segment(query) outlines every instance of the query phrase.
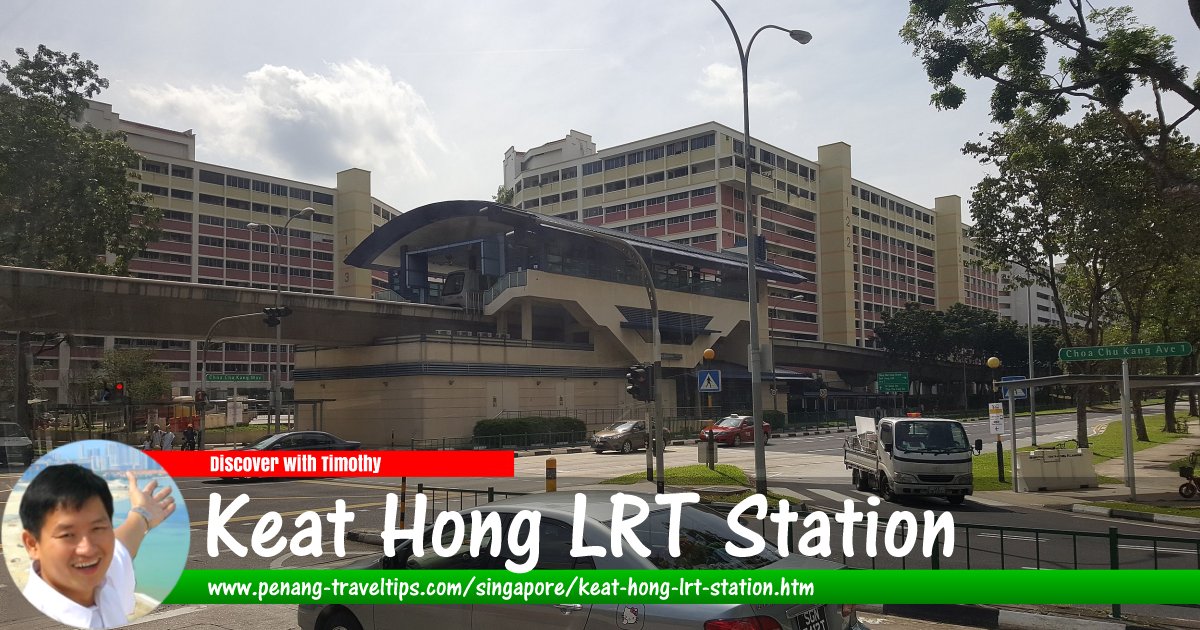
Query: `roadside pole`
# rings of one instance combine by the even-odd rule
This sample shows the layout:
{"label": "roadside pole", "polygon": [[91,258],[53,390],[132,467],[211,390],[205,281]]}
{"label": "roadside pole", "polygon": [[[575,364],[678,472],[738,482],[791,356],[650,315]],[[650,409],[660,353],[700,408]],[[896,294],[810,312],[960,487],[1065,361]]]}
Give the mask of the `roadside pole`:
{"label": "roadside pole", "polygon": [[1122,418],[1124,438],[1125,473],[1130,495],[1130,501],[1136,501],[1136,494],[1132,439],[1132,431],[1130,405],[1131,393],[1129,367],[1129,359],[1122,359]]}
{"label": "roadside pole", "polygon": [[1014,493],[1018,492],[1018,469],[1016,439],[1017,430],[1015,419],[1015,388],[1009,386],[1008,391],[1008,400],[1011,436],[1010,445],[1010,456],[1013,464],[1012,479],[1012,489]]}

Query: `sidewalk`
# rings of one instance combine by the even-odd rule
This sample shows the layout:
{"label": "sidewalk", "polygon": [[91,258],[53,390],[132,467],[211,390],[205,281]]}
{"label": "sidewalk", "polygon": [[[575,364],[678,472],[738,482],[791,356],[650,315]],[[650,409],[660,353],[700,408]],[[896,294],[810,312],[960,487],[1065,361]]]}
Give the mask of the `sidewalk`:
{"label": "sidewalk", "polygon": [[[1015,493],[1010,490],[976,492],[977,496],[1020,506],[1054,508],[1118,518],[1126,518],[1168,524],[1200,527],[1200,499],[1185,500],[1176,491],[1183,481],[1177,471],[1167,468],[1170,463],[1186,457],[1191,453],[1200,450],[1200,435],[1190,434],[1169,443],[1134,452],[1136,501],[1131,501],[1128,485],[1112,485],[1086,489]],[[1099,501],[1132,502],[1145,505],[1169,507],[1197,507],[1197,517],[1159,515],[1123,510],[1112,510],[1085,504]],[[1096,475],[1125,479],[1124,458],[1115,458],[1096,465]]]}

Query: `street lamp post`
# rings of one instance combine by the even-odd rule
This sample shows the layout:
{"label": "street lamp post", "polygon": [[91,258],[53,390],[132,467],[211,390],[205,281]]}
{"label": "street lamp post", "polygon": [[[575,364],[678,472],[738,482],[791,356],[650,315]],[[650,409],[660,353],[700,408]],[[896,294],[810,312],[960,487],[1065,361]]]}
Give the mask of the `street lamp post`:
{"label": "street lamp post", "polygon": [[[217,320],[211,325],[207,333],[202,346],[202,356],[200,378],[200,387],[196,388],[197,391],[205,389],[207,385],[207,355],[212,336],[217,326],[223,322],[241,318],[254,317],[262,317],[262,312],[244,314],[224,317]],[[199,443],[199,450],[203,450],[205,443],[204,437],[205,433],[206,415],[204,411],[207,404],[207,399],[197,409],[200,416],[200,426],[198,439]],[[195,401],[195,393],[193,397]]]}
{"label": "street lamp post", "polygon": [[735,26],[727,13],[717,0],[711,0],[727,22],[737,45],[741,70],[744,120],[743,154],[745,169],[745,203],[747,219],[747,267],[749,319],[749,348],[748,366],[751,376],[751,401],[754,429],[755,458],[755,488],[757,493],[766,494],[765,448],[761,396],[760,345],[758,315],[757,276],[756,266],[757,248],[756,237],[752,232],[756,222],[752,198],[751,143],[748,92],[748,60],[750,51],[756,37],[765,30],[771,29],[786,32],[794,40],[801,44],[807,44],[813,36],[807,31],[786,29],[776,25],[765,25],[756,30],[744,49]]}
{"label": "street lamp post", "polygon": [[[274,414],[275,428],[276,432],[280,431],[282,402],[281,387],[282,374],[281,369],[283,349],[281,331],[282,323],[275,326],[276,334],[276,339],[273,369],[271,376],[271,407]],[[285,246],[280,237],[280,231],[286,236],[288,226],[295,218],[311,218],[315,211],[312,207],[306,207],[286,220],[279,231],[269,224],[265,224],[269,231],[273,235],[276,245],[283,257],[283,263],[280,270],[284,272],[284,279],[276,281],[276,295],[275,306],[282,306],[282,288],[283,280],[288,280],[290,270],[287,264],[288,256]],[[273,250],[269,250],[269,269],[273,264]],[[247,227],[256,228],[263,224],[251,223]],[[270,352],[268,357],[270,361]]]}

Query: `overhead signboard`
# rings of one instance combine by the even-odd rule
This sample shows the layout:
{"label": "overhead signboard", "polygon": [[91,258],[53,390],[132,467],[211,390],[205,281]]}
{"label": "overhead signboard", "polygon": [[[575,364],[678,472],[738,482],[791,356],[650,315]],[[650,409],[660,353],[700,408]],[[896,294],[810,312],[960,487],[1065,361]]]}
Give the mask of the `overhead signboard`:
{"label": "overhead signboard", "polygon": [[877,376],[878,393],[907,393],[910,388],[908,372],[880,372]]}
{"label": "overhead signboard", "polygon": [[1059,353],[1059,359],[1066,362],[1096,360],[1114,360],[1189,356],[1192,352],[1192,346],[1187,342],[1136,344],[1112,346],[1060,348]]}
{"label": "overhead signboard", "polygon": [[262,374],[206,374],[205,379],[208,382],[264,382],[267,378]]}

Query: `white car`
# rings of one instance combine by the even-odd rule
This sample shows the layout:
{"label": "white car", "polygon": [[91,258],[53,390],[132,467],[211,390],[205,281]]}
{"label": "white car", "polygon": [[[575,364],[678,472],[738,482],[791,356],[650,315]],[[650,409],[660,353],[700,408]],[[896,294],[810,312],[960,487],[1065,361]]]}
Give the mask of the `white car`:
{"label": "white car", "polygon": [[[729,603],[701,604],[661,604],[636,600],[623,605],[563,603],[532,605],[487,605],[481,604],[419,605],[300,604],[297,623],[302,630],[427,630],[439,628],[459,630],[621,630],[748,629],[765,630],[867,630],[855,614],[854,606],[831,604],[762,605]],[[760,555],[740,559],[724,552],[724,542],[737,536],[724,518],[706,507],[684,505],[680,517],[681,556],[672,558],[665,550],[669,515],[668,506],[656,506],[652,495],[636,494],[651,505],[648,519],[634,528],[641,540],[647,541],[652,555],[644,559],[626,545],[622,556],[571,558],[574,493],[560,492],[518,496],[462,511],[500,512],[505,532],[519,510],[535,509],[541,512],[538,568],[583,571],[594,569],[627,569],[633,571],[664,569],[844,569],[842,564],[794,554],[784,559],[769,542]],[[494,558],[484,552],[473,558],[465,551],[447,558],[428,553],[419,558],[413,555],[410,542],[399,546],[394,557],[374,555],[346,568],[395,571],[400,580],[416,580],[423,569],[481,570],[502,568],[509,554]],[[584,545],[606,545],[611,541],[609,491],[588,491],[588,509],[583,531]]]}

